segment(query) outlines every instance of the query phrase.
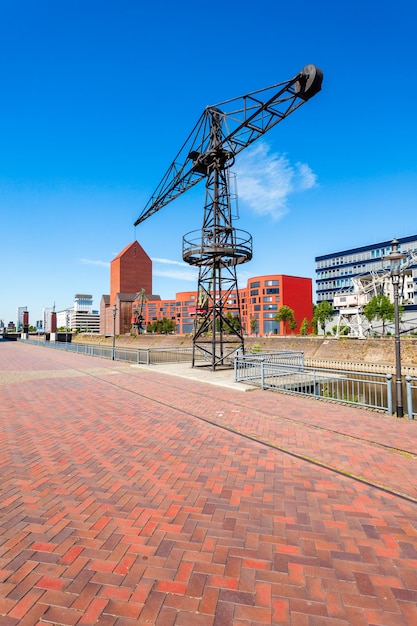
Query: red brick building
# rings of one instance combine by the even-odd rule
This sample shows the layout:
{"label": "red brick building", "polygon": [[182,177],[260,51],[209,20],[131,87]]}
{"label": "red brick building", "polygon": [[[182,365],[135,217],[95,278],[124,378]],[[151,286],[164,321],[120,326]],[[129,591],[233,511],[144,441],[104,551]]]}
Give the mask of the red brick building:
{"label": "red brick building", "polygon": [[[125,334],[131,332],[133,311],[142,308],[143,322],[144,328],[156,321],[164,318],[174,321],[177,334],[191,334],[193,330],[197,299],[197,291],[178,292],[175,299],[162,299],[157,295],[152,295],[152,261],[137,241],[126,246],[111,262],[110,277],[110,295],[102,296],[100,311],[100,328],[102,334],[112,335],[114,325],[117,334]],[[288,333],[283,323],[275,321],[274,317],[283,305],[290,307],[294,312],[297,325],[294,332],[298,333],[305,317],[310,323],[313,314],[312,293],[312,279],[307,278],[275,274],[254,277],[248,280],[246,288],[239,289],[244,334],[273,335],[282,335]],[[144,288],[147,300],[141,306],[137,301],[137,295]],[[237,294],[232,292],[229,301],[231,305],[236,303]]]}
{"label": "red brick building", "polygon": [[[298,333],[305,317],[310,323],[313,315],[312,294],[312,279],[283,275],[269,275],[255,277],[248,280],[247,287],[239,290],[239,294],[241,305],[242,323],[245,334],[274,335],[285,335],[288,331],[282,323],[273,320],[282,305],[286,305],[293,309],[297,325],[295,332]],[[144,304],[143,311],[145,329],[149,323],[164,318],[175,321],[177,334],[190,334],[193,330],[197,298],[197,291],[176,293],[176,300],[150,300]],[[232,292],[230,304],[234,304],[237,295]],[[251,320],[257,320],[256,329],[252,330]]]}
{"label": "red brick building", "polygon": [[269,335],[274,334],[283,335],[289,331],[284,327],[284,323],[277,322],[273,319],[283,305],[290,307],[294,312],[295,319],[297,324],[295,332],[298,333],[305,317],[310,323],[313,315],[312,292],[312,279],[285,275],[265,275],[252,278],[248,280],[246,289],[241,289],[240,294],[242,309],[242,321],[247,334],[252,334],[251,327],[251,320],[257,319],[257,333],[261,335]]}
{"label": "red brick building", "polygon": [[146,294],[152,294],[152,262],[150,258],[137,241],[128,244],[110,263],[110,295],[103,295],[100,304],[100,333],[106,335],[113,334],[115,328],[116,334],[124,334],[130,332],[132,312],[132,305],[138,292],[144,289]]}

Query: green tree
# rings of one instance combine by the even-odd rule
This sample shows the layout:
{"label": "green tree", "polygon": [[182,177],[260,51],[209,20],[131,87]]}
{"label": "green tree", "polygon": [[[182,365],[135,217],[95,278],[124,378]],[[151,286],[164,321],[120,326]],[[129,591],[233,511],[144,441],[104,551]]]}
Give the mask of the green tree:
{"label": "green tree", "polygon": [[216,318],[216,330],[218,331],[222,330],[226,334],[232,334],[236,331],[240,330],[240,322],[238,317],[232,315],[230,311],[228,311],[224,319]]}
{"label": "green tree", "polygon": [[297,323],[294,316],[289,320],[288,321],[288,326],[293,334],[297,326]]}
{"label": "green tree", "polygon": [[250,326],[251,332],[257,334],[259,323],[257,318],[252,318],[250,321]]}
{"label": "green tree", "polygon": [[307,318],[304,318],[301,324],[300,329],[300,335],[306,336],[308,334],[309,324]]}
{"label": "green tree", "polygon": [[288,334],[286,332],[287,326],[291,330],[295,330],[296,324],[295,317],[293,309],[286,305],[283,305],[279,310],[277,314],[274,316],[274,320],[278,322],[283,322],[284,334]]}
{"label": "green tree", "polygon": [[325,334],[325,330],[326,322],[332,320],[334,314],[334,310],[332,305],[327,301],[323,301],[315,305],[314,309],[313,322],[313,326],[315,325],[318,330],[319,324],[323,332],[323,336]]}
{"label": "green tree", "polygon": [[150,332],[162,334],[169,334],[175,331],[175,323],[173,320],[169,320],[165,317],[163,317],[162,320],[158,320],[148,325],[147,329],[149,333]]}
{"label": "green tree", "polygon": [[395,306],[385,294],[377,294],[364,306],[364,315],[371,324],[374,319],[379,319],[382,323],[382,334],[385,335],[385,326],[387,322],[393,322],[395,318]]}
{"label": "green tree", "polygon": [[[339,328],[339,336],[347,336],[349,333],[349,328],[345,325],[341,325]],[[336,335],[337,331],[337,325],[336,325],[332,327],[332,331],[333,335]]]}

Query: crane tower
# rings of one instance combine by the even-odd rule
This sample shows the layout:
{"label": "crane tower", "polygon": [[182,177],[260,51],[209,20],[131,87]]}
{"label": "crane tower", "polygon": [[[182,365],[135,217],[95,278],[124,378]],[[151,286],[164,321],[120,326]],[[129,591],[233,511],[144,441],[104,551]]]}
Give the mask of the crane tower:
{"label": "crane tower", "polygon": [[292,79],[206,108],[145,207],[134,224],[136,226],[202,180],[206,179],[206,192],[203,223],[201,230],[191,232],[183,236],[183,260],[198,268],[198,300],[196,305],[193,340],[193,367],[198,357],[213,370],[230,362],[230,357],[239,349],[244,350],[244,342],[236,267],[252,259],[252,239],[251,234],[233,227],[230,185],[230,169],[234,163],[236,155],[285,118],[320,91],[323,77],[322,71],[313,65],[307,65]]}

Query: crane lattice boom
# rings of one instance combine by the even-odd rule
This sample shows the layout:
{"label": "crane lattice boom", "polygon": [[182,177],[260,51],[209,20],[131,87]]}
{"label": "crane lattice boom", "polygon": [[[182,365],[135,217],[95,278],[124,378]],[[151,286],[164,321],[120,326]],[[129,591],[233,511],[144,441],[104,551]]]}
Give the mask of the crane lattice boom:
{"label": "crane lattice boom", "polygon": [[[206,108],[140,215],[134,224],[136,226],[158,211],[180,195],[195,185],[207,176],[213,158],[221,156],[223,168],[232,165],[236,155],[297,109],[320,90],[323,76],[321,71],[313,65],[307,65],[292,79]],[[222,133],[222,140],[213,153],[211,132],[214,113],[220,118]]]}

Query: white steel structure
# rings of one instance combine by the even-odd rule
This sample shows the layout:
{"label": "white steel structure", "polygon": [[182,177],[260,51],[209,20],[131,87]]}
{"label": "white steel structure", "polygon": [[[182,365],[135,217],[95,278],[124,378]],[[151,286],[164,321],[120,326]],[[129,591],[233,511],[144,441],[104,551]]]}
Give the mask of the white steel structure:
{"label": "white steel structure", "polygon": [[[338,335],[342,326],[348,326],[350,336],[363,337],[371,330],[368,322],[363,314],[363,307],[378,293],[383,293],[387,295],[393,300],[392,287],[387,266],[388,262],[383,262],[391,250],[391,240],[373,244],[316,257],[316,303],[327,301],[334,305],[338,315],[337,326]],[[402,283],[400,290],[400,303],[404,310],[403,321],[407,323],[410,330],[417,328],[417,261],[415,257],[410,262],[409,256],[417,250],[417,235],[398,238],[400,251],[408,256],[403,262]]]}
{"label": "white steel structure", "polygon": [[[337,322],[336,337],[340,336],[342,327],[348,328],[348,334],[353,337],[362,338],[374,330],[364,314],[364,307],[373,297],[379,294],[387,295],[392,302],[393,300],[392,285],[390,268],[386,268],[379,271],[374,271],[352,278],[352,289],[348,291],[341,291],[334,296],[333,305],[339,312]],[[409,251],[403,260],[400,271],[401,282],[400,287],[400,304],[405,308],[414,305],[414,292],[413,269],[417,264],[417,251]]]}

